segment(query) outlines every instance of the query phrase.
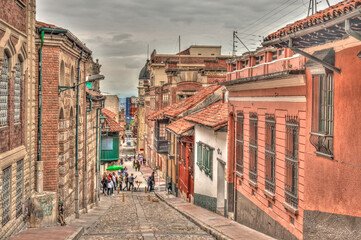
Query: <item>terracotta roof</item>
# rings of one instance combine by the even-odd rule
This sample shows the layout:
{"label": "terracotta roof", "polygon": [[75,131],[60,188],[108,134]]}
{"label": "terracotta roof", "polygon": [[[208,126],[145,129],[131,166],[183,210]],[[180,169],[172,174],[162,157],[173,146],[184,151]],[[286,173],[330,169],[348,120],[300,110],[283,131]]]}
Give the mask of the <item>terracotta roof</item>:
{"label": "terracotta roof", "polygon": [[59,27],[52,24],[45,23],[40,21],[36,21],[36,27],[43,27],[48,28],[61,29],[65,29],[60,27]]}
{"label": "terracotta roof", "polygon": [[183,118],[182,118],[178,120],[174,122],[173,122],[167,126],[167,128],[178,135],[180,135],[188,131],[194,127],[194,124],[188,122]]}
{"label": "terracotta roof", "polygon": [[227,126],[228,122],[228,103],[224,103],[221,101],[209,106],[203,110],[194,114],[186,116],[184,119],[188,121],[213,128],[215,131],[225,126]]}
{"label": "terracotta roof", "polygon": [[88,88],[86,88],[86,93],[90,95],[90,96],[97,97],[104,97],[101,93]]}
{"label": "terracotta roof", "polygon": [[109,127],[108,131],[111,132],[119,132],[124,130],[120,125],[120,124],[116,122],[115,118],[116,114],[111,111],[107,109],[103,108],[102,110],[102,114],[104,115],[106,119],[105,118],[105,123],[102,129],[102,132],[106,132],[107,131],[106,127]]}
{"label": "terracotta roof", "polygon": [[361,7],[361,0],[345,0],[330,7],[323,10],[319,11],[315,14],[303,19],[299,20],[294,23],[290,24],[267,36],[264,40],[266,42],[295,32],[300,31],[309,27],[322,24],[330,20],[334,19],[357,9]]}
{"label": "terracotta roof", "polygon": [[192,108],[220,88],[222,86],[216,85],[215,85],[203,89],[194,95],[179,102],[168,106],[148,116],[148,119],[163,119],[167,117],[176,117],[182,113]]}

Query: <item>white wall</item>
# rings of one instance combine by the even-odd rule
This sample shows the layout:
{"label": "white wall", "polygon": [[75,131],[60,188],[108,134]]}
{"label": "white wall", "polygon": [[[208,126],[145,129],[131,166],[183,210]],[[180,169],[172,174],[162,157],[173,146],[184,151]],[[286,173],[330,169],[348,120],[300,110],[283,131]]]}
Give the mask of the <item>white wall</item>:
{"label": "white wall", "polygon": [[[196,125],[195,128],[195,138],[194,165],[194,179],[194,192],[200,194],[208,196],[217,198],[217,190],[218,162],[217,158],[221,159],[225,162],[227,162],[227,132],[215,132],[210,128],[208,128]],[[197,144],[199,141],[210,146],[210,147],[214,148],[213,155],[213,168],[212,179],[199,169],[197,162]]]}

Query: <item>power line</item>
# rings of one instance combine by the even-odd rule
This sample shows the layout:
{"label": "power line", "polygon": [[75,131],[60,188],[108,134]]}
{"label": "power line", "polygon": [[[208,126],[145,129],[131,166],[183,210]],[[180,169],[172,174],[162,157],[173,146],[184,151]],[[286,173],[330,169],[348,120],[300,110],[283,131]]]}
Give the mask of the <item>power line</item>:
{"label": "power line", "polygon": [[[244,31],[245,31],[251,28],[255,28],[253,27],[257,26],[263,22],[265,21],[258,22],[260,21],[260,20],[264,18],[269,14],[275,11],[276,10],[278,11],[267,18],[268,19],[276,15],[293,4],[299,0],[295,0],[286,6],[284,8],[280,9],[279,8],[286,4],[290,1],[292,0],[287,0],[287,1],[276,8],[268,12],[260,18],[253,23],[247,27],[241,30]],[[257,24],[255,23],[260,22]]]}

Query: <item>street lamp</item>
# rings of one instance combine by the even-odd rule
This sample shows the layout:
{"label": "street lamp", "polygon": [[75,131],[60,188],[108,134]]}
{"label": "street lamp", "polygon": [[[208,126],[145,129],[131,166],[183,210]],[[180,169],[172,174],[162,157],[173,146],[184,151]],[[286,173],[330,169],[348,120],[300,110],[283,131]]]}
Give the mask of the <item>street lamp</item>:
{"label": "street lamp", "polygon": [[76,153],[75,158],[76,156],[75,167],[75,217],[79,219],[79,171],[78,167],[79,151],[79,145],[78,147],[79,139],[79,114],[80,110],[79,99],[79,86],[85,84],[89,82],[93,82],[102,80],[105,78],[104,75],[96,75],[88,76],[84,82],[80,82],[80,62],[83,54],[82,50],[78,63],[78,71],[77,84],[73,84],[73,86],[58,86],[59,91],[59,95],[63,92],[68,90],[71,89],[75,90],[75,87],[77,91],[76,100],[77,98],[76,107]]}

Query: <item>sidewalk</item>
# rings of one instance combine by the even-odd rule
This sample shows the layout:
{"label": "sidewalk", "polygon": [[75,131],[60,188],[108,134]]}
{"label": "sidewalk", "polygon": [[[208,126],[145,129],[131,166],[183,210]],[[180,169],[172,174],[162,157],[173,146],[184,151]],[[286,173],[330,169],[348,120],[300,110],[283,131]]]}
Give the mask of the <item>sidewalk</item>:
{"label": "sidewalk", "polygon": [[238,223],[222,216],[200,207],[185,201],[172,195],[168,195],[168,194],[164,192],[156,193],[156,195],[166,203],[178,211],[186,217],[192,221],[204,230],[216,237],[216,239],[222,239],[249,240],[272,240],[273,238]]}
{"label": "sidewalk", "polygon": [[83,233],[86,233],[89,228],[109,209],[112,203],[112,197],[102,197],[98,207],[93,207],[92,209],[88,209],[88,213],[80,215],[80,219],[73,219],[65,226],[59,226],[44,228],[33,228],[27,229],[14,236],[9,239],[12,240],[60,240],[72,240],[79,239]]}

